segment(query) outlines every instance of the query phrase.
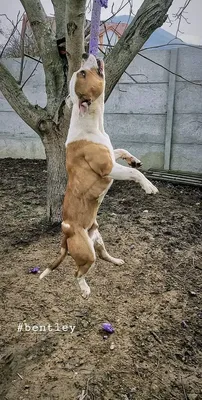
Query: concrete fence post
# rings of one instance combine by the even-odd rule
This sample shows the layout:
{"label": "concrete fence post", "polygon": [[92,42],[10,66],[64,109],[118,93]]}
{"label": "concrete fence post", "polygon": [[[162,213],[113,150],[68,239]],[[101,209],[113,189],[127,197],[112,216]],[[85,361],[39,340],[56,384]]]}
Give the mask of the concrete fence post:
{"label": "concrete fence post", "polygon": [[172,136],[173,128],[174,110],[175,93],[176,83],[176,77],[175,73],[177,72],[178,50],[179,49],[172,49],[170,52],[170,63],[169,68],[174,74],[169,73],[168,93],[167,100],[167,108],[166,123],[165,138],[164,159],[164,169],[169,171],[170,167],[171,158],[172,144]]}

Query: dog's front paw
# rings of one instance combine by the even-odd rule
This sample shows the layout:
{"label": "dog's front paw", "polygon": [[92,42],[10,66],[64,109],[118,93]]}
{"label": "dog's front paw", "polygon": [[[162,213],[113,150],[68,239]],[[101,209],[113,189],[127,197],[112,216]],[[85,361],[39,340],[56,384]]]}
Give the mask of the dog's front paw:
{"label": "dog's front paw", "polygon": [[142,185],[141,183],[142,188],[144,189],[147,194],[154,194],[158,193],[158,190],[146,177],[144,181]]}
{"label": "dog's front paw", "polygon": [[123,265],[125,263],[124,260],[118,258],[114,258],[113,256],[113,262],[112,260],[113,264],[118,265]]}
{"label": "dog's front paw", "polygon": [[132,157],[130,164],[132,168],[137,168],[137,169],[141,167],[142,166],[142,162],[140,160],[136,159],[133,159]]}

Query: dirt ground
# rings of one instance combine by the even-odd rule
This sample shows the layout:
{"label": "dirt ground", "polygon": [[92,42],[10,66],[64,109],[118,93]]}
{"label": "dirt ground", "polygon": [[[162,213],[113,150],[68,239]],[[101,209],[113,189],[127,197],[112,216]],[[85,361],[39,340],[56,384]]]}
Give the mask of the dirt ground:
{"label": "dirt ground", "polygon": [[[196,188],[155,182],[160,190],[157,196],[148,196],[135,183],[114,183],[103,203],[98,218],[101,232],[109,253],[125,260],[125,264],[118,267],[98,259],[95,268],[90,271],[87,280],[91,288],[91,297],[87,301],[82,298],[74,278],[74,263],[68,256],[58,270],[40,282],[39,275],[29,274],[29,269],[38,266],[44,270],[59,252],[60,228],[47,226],[45,220],[46,184],[46,169],[44,161],[0,160],[1,177],[0,197],[1,227],[1,313],[0,363],[1,371],[1,400],[122,400],[202,400],[202,338],[201,334],[202,320],[202,260],[201,191]],[[102,322],[111,322],[116,332],[108,336],[101,329]],[[70,325],[76,328],[70,333]],[[63,332],[62,325],[68,325]]]}

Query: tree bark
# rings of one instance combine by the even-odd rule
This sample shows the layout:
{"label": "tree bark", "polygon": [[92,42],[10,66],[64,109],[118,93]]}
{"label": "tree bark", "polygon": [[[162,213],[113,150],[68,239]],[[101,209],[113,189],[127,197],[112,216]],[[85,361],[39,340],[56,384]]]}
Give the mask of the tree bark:
{"label": "tree bark", "polygon": [[68,82],[69,82],[73,73],[80,68],[81,64],[82,54],[84,51],[84,37],[85,15],[85,10],[86,0],[66,0],[66,42],[66,47],[68,54],[68,62],[69,66],[68,73]]}
{"label": "tree bark", "polygon": [[53,4],[55,16],[56,30],[56,38],[59,39],[65,38],[66,28],[66,24],[64,16],[65,16],[66,2],[66,0],[51,0],[52,4]]}
{"label": "tree bark", "polygon": [[54,223],[61,222],[62,212],[62,207],[65,190],[67,181],[66,168],[66,160],[65,143],[67,135],[66,129],[58,131],[54,126],[51,131],[49,131],[48,135],[44,135],[44,138],[42,139],[45,149],[47,165],[47,217],[50,222]]}

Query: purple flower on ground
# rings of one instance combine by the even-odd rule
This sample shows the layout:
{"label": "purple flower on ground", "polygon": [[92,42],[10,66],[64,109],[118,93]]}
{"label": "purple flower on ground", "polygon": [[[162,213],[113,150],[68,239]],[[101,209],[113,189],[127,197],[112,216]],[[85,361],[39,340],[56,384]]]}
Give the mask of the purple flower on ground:
{"label": "purple flower on ground", "polygon": [[40,267],[33,267],[35,268],[31,268],[29,271],[29,273],[35,274],[40,272]]}
{"label": "purple flower on ground", "polygon": [[103,323],[102,326],[103,330],[109,333],[114,333],[114,329],[110,323]]}

